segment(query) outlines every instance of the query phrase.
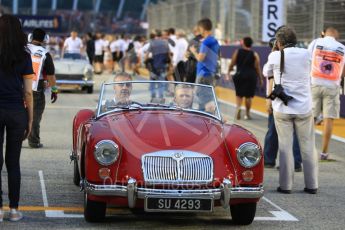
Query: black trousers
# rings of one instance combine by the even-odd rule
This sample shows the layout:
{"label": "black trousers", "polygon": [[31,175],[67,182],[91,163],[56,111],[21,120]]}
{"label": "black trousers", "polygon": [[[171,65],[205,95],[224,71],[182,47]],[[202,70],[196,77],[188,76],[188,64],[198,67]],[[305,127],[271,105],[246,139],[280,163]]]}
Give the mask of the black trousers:
{"label": "black trousers", "polygon": [[33,117],[32,130],[28,138],[29,144],[30,145],[36,145],[40,143],[40,124],[45,107],[45,97],[44,90],[42,89],[38,91],[33,91]]}
{"label": "black trousers", "polygon": [[8,177],[8,196],[10,201],[9,206],[11,208],[18,208],[18,204],[20,195],[21,171],[20,173],[20,156],[22,145],[23,140],[24,132],[27,127],[28,121],[28,116],[27,111],[23,108],[16,110],[0,109],[0,207],[4,206],[3,205],[2,194],[2,189],[1,173],[4,161],[3,154],[4,133],[6,132],[5,164],[7,169]]}

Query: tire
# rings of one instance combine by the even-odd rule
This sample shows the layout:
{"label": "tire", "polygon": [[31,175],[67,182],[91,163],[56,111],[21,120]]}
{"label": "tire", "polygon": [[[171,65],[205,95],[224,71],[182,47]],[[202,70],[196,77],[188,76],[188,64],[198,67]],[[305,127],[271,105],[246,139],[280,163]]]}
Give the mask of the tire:
{"label": "tire", "polygon": [[230,208],[232,219],[233,222],[238,225],[248,225],[252,223],[254,219],[256,211],[256,207],[257,203],[241,203],[243,204],[230,205]]}
{"label": "tire", "polygon": [[106,203],[102,202],[94,201],[88,199],[88,196],[86,192],[84,192],[84,217],[87,222],[100,222],[104,220],[105,219],[106,211]]}
{"label": "tire", "polygon": [[73,182],[76,186],[80,186],[80,174],[78,169],[78,165],[76,160],[74,160],[74,171],[73,178]]}
{"label": "tire", "polygon": [[92,94],[93,92],[93,86],[90,86],[86,87],[86,89],[88,94]]}

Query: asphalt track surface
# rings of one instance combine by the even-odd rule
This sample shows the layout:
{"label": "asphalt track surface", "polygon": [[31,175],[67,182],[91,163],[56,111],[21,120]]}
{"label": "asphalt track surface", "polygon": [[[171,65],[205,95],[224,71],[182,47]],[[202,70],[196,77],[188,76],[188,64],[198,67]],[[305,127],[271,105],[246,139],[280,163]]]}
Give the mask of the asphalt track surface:
{"label": "asphalt track surface", "polygon": [[[249,226],[238,227],[232,223],[229,211],[217,207],[213,213],[201,214],[150,214],[146,213],[132,214],[129,209],[117,208],[107,209],[107,217],[105,223],[89,224],[83,218],[83,195],[72,182],[73,168],[69,158],[72,142],[72,120],[77,111],[83,108],[95,108],[99,91],[95,90],[94,94],[87,94],[77,91],[60,93],[58,101],[54,104],[47,103],[41,127],[41,136],[44,149],[30,149],[26,140],[23,145],[21,161],[22,176],[21,199],[20,205],[24,215],[24,219],[17,223],[12,223],[5,219],[0,225],[0,229],[112,229],[241,229],[344,229],[345,223],[345,169],[344,165],[345,161],[345,143],[332,140],[330,149],[333,161],[319,163],[319,175],[320,187],[318,195],[311,195],[304,193],[303,173],[295,173],[295,177],[293,193],[289,195],[276,193],[276,188],[278,184],[278,171],[274,169],[265,169],[265,196],[258,204],[255,221]],[[247,121],[241,120],[237,122],[253,132],[262,143],[266,131],[267,121],[265,117],[253,113],[253,120]],[[230,104],[221,103],[221,110],[228,118],[229,122],[233,122],[234,110]],[[7,174],[4,166],[3,173],[4,206],[8,204],[7,194]],[[111,79],[110,75],[96,76],[96,89],[99,89],[100,82]],[[317,148],[320,149],[321,138],[317,135]]]}

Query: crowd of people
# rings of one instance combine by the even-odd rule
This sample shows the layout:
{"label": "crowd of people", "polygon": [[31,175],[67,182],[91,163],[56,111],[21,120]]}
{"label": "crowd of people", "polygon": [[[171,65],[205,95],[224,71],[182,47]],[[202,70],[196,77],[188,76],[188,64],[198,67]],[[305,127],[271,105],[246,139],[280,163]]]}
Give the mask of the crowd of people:
{"label": "crowd of people", "polygon": [[[176,95],[176,91],[188,96],[190,88],[164,89],[159,81],[184,81],[198,84],[214,86],[219,74],[220,45],[212,33],[213,28],[211,20],[207,18],[199,20],[193,31],[193,39],[187,39],[186,33],[182,30],[169,29],[152,31],[148,40],[142,36],[112,35],[94,34],[89,33],[79,39],[77,31],[72,31],[68,38],[62,39],[57,37],[49,38],[45,32],[38,28],[30,34],[28,41],[21,27],[20,21],[14,16],[3,14],[0,18],[0,75],[0,143],[3,144],[5,129],[7,134],[5,155],[8,174],[10,207],[10,220],[17,221],[23,217],[18,210],[20,187],[20,168],[19,163],[22,141],[28,137],[30,148],[43,148],[39,134],[41,120],[45,105],[44,90],[50,86],[52,104],[57,100],[57,91],[53,57],[70,55],[71,59],[85,52],[98,75],[105,70],[104,64],[111,63],[107,67],[110,72],[132,72],[132,75],[121,75],[121,80],[131,80],[134,75],[139,73],[139,67],[145,67],[149,72],[149,76],[152,81],[150,88],[152,102],[162,103],[164,90]],[[274,45],[263,70],[260,69],[260,58],[251,48],[254,40],[246,36],[242,41],[242,47],[233,54],[229,70],[229,75],[236,65],[236,73],[231,77],[234,83],[237,98],[235,119],[241,119],[241,105],[244,97],[246,112],[244,118],[251,119],[250,111],[257,84],[263,85],[265,76],[267,83],[267,108],[269,115],[269,129],[265,138],[264,154],[266,167],[274,167],[278,150],[280,154],[279,163],[279,186],[276,191],[290,194],[293,186],[293,171],[304,171],[305,185],[304,192],[316,195],[318,188],[318,156],[315,150],[314,119],[322,113],[325,124],[324,128],[321,159],[326,160],[329,156],[328,148],[333,126],[333,120],[339,117],[339,89],[345,61],[345,46],[335,40],[339,37],[338,31],[331,27],[325,30],[324,37],[314,40],[307,49],[296,47],[297,37],[294,31],[286,25],[277,30]],[[206,103],[199,105],[201,110],[207,111],[208,94],[201,90],[194,93]],[[3,148],[0,147],[0,173],[3,165]],[[0,191],[0,222],[3,218],[2,197]],[[181,99],[181,106],[188,106],[183,104]]]}

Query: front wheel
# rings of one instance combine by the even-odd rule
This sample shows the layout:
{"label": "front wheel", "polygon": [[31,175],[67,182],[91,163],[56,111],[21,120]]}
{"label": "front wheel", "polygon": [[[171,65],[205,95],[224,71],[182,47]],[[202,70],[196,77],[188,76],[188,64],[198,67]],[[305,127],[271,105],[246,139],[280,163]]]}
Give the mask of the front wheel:
{"label": "front wheel", "polygon": [[88,94],[92,94],[93,92],[93,86],[88,86],[86,89]]}
{"label": "front wheel", "polygon": [[232,218],[232,220],[235,224],[242,225],[248,225],[252,223],[254,219],[256,211],[256,203],[244,203],[240,204],[230,205],[230,209]]}
{"label": "front wheel", "polygon": [[86,192],[84,192],[84,217],[87,222],[100,222],[104,220],[105,219],[106,211],[106,203],[102,202],[94,201],[88,199],[88,196]]}

